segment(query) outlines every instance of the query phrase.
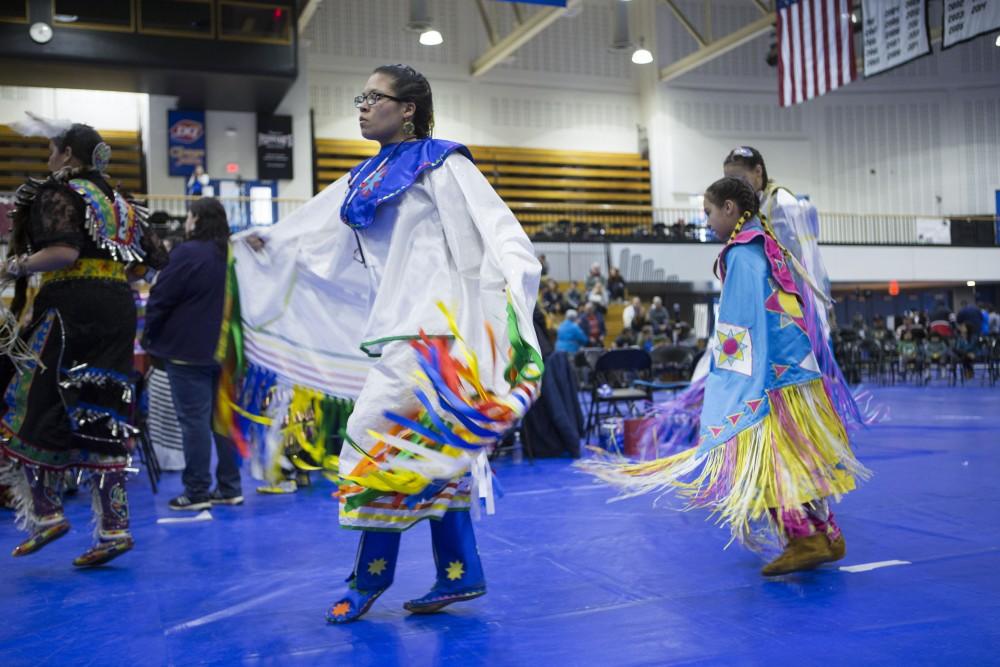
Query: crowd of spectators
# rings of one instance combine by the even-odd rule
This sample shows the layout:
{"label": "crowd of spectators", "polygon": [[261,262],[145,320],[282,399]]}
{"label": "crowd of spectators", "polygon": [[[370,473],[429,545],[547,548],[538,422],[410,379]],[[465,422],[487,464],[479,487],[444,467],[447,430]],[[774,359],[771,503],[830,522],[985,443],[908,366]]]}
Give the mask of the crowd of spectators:
{"label": "crowd of spectators", "polygon": [[869,323],[861,314],[855,315],[850,324],[834,331],[834,342],[840,356],[845,358],[842,365],[852,369],[852,358],[874,353],[897,362],[904,374],[909,370],[924,373],[958,364],[966,378],[973,378],[976,361],[987,359],[994,351],[1000,338],[1000,314],[995,306],[984,303],[977,304],[962,300],[957,311],[950,309],[944,301],[939,299],[930,310],[904,312],[890,321],[880,315],[875,315]]}
{"label": "crowd of spectators", "polygon": [[[561,291],[558,283],[549,277],[543,281],[539,297],[539,305],[551,322],[562,320],[555,330],[556,350],[574,353],[585,347],[604,347],[608,329],[607,322],[609,304],[624,303],[621,329],[613,342],[613,347],[638,347],[650,350],[653,346],[665,343],[695,346],[697,342],[688,323],[677,320],[664,305],[661,297],[656,296],[647,307],[637,295],[627,300],[626,281],[617,267],[612,267],[605,278],[599,263],[593,263],[582,283],[574,280],[565,292]],[[542,254],[539,258],[543,265],[543,272],[547,275],[547,265]]]}

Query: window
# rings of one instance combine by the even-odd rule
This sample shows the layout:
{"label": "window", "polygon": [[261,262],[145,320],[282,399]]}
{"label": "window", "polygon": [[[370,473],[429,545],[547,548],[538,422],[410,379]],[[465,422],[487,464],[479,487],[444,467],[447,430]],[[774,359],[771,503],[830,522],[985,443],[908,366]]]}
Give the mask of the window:
{"label": "window", "polygon": [[139,0],[139,32],[147,34],[169,35],[183,37],[214,38],[214,20],[211,0]]}
{"label": "window", "polygon": [[24,23],[28,23],[28,0],[7,0],[0,3],[0,22]]}
{"label": "window", "polygon": [[132,0],[52,0],[53,25],[57,27],[65,27],[132,32],[135,27]]}
{"label": "window", "polygon": [[219,0],[219,38],[229,40],[284,44],[291,44],[291,26],[292,14],[289,6],[276,4],[263,4],[230,0]]}

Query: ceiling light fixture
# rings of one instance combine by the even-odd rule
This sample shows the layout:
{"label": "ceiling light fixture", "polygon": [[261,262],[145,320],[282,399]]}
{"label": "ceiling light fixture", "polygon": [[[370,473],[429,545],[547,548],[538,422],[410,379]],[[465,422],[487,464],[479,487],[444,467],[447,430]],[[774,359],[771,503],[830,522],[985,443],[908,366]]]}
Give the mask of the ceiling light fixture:
{"label": "ceiling light fixture", "polygon": [[640,38],[640,44],[633,53],[630,60],[635,64],[648,64],[653,62],[653,54],[647,49],[644,46],[642,38]]}
{"label": "ceiling light fixture", "polygon": [[419,33],[419,44],[426,46],[435,46],[443,43],[443,36],[434,26],[429,14],[427,0],[410,0],[409,7],[409,18],[406,27],[407,30]]}
{"label": "ceiling light fixture", "polygon": [[424,31],[420,34],[419,41],[420,44],[426,46],[435,46],[443,43],[443,37],[440,32],[434,29]]}

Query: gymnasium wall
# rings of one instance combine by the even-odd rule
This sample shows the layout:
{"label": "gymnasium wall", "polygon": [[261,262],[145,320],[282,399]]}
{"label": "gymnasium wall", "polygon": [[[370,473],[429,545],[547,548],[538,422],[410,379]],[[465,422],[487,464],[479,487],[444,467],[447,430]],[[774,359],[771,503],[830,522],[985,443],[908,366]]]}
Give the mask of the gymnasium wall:
{"label": "gymnasium wall", "polygon": [[[416,34],[405,31],[407,3],[396,0],[343,0],[321,3],[301,42],[301,76],[277,111],[293,115],[296,138],[296,180],[280,184],[280,196],[305,197],[311,193],[309,113],[312,109],[317,137],[358,139],[353,99],[376,63],[410,62],[430,78],[435,90],[437,135],[471,144],[618,152],[644,151],[648,132],[654,204],[663,207],[684,206],[721,172],[720,159],[735,145],[749,143],[764,151],[772,174],[797,192],[808,194],[821,210],[871,213],[992,214],[995,190],[1000,188],[1000,88],[1000,48],[994,47],[992,34],[931,55],[870,80],[858,82],[825,97],[788,110],[776,106],[776,71],[763,63],[770,37],[761,37],[668,84],[643,83],[642,70],[629,62],[628,53],[610,51],[613,0],[585,0],[574,15],[563,17],[483,77],[472,78],[468,66],[489,44],[475,1],[429,0],[432,17],[446,38],[439,47],[419,47]],[[0,87],[0,123],[16,119],[26,107],[83,120],[102,128],[143,129],[151,192],[182,193],[181,179],[166,176],[166,113],[174,98],[107,92]],[[227,162],[239,162],[246,178],[254,177],[253,114],[209,111],[209,171],[221,175]],[[649,42],[663,64],[692,52],[696,45],[663,3],[648,0],[632,0],[637,13],[644,5],[652,17]],[[724,0],[709,15],[713,35],[721,36],[760,16],[752,2]],[[486,1],[485,5],[501,36],[514,26],[510,3]],[[704,2],[677,0],[693,20],[705,22]]]}
{"label": "gymnasium wall", "polygon": [[[391,0],[348,0],[320,5],[305,35],[311,98],[318,138],[360,139],[352,99],[359,93],[372,69],[379,64],[408,63],[424,73],[432,83],[435,103],[436,136],[471,144],[618,152],[637,152],[638,95],[628,54],[611,53],[604,47],[610,42],[611,2],[586,2],[577,15],[560,19],[504,62],[479,79],[471,76],[468,66],[489,44],[475,3],[464,0],[431,0],[431,14],[446,41],[438,47],[423,47],[417,44],[417,34],[405,31],[408,3]],[[502,36],[512,29],[513,11],[508,3],[486,2],[486,8]]]}
{"label": "gymnasium wall", "polygon": [[[820,210],[871,213],[988,214],[994,211],[994,191],[1000,188],[1000,48],[993,46],[994,33],[941,52],[939,43],[933,46],[933,53],[885,74],[854,83],[831,94],[788,110],[777,107],[776,71],[763,61],[771,37],[763,36],[659,88],[652,122],[660,124],[668,138],[651,146],[652,169],[661,173],[655,186],[661,206],[686,205],[690,194],[698,193],[721,172],[721,160],[732,147],[745,143],[759,148],[765,157],[772,175],[798,193],[809,194]],[[660,62],[671,62],[695,49],[695,42],[664,5],[657,8],[657,40]],[[752,2],[733,1],[726,11],[711,12],[714,35],[724,35],[760,17]],[[693,18],[702,18],[704,2],[679,0],[677,4]],[[940,23],[940,2],[929,6],[932,27]]]}

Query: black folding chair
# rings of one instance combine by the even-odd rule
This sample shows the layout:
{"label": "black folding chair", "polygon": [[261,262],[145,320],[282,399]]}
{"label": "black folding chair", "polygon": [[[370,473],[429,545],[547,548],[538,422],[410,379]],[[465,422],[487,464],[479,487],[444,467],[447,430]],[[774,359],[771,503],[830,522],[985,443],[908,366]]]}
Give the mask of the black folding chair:
{"label": "black folding chair", "polygon": [[137,441],[137,449],[139,456],[146,468],[154,495],[158,492],[158,484],[163,473],[149,437],[147,421],[148,411],[142,408],[142,398],[147,386],[146,378],[143,374],[136,372],[135,377],[135,387],[131,409],[133,423],[138,430]]}
{"label": "black folding chair", "polygon": [[589,439],[592,432],[602,419],[612,415],[625,416],[619,407],[623,404],[627,406],[629,414],[635,414],[635,403],[642,401],[651,401],[653,390],[648,387],[632,385],[637,379],[649,382],[652,378],[652,359],[648,353],[638,348],[626,348],[607,351],[596,360],[594,371],[594,379],[590,394],[590,403],[584,436]]}

